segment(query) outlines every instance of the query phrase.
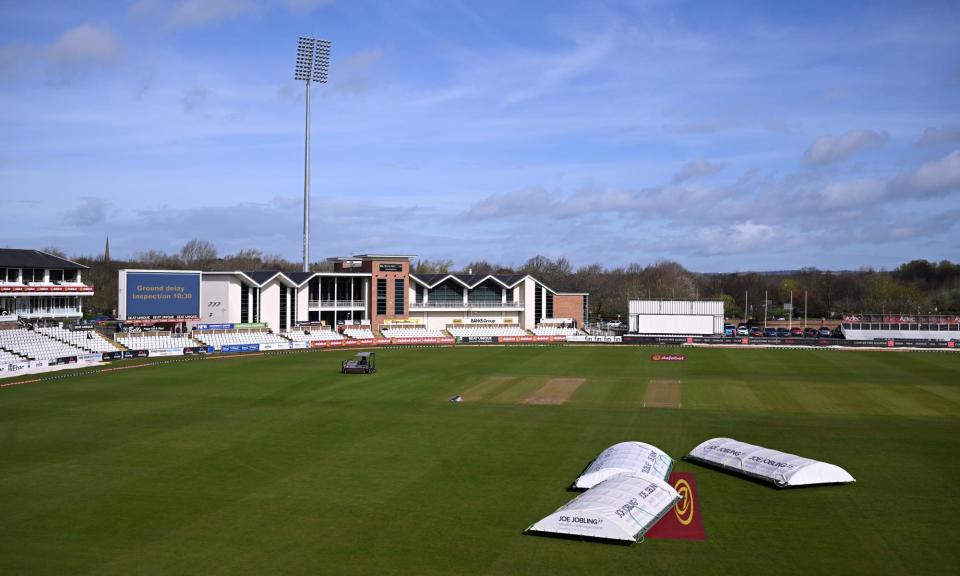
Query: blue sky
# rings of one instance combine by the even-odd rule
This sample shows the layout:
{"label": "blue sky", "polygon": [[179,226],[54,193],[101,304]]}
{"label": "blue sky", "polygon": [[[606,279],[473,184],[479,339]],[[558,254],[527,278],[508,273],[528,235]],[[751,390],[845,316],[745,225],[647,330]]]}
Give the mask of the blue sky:
{"label": "blue sky", "polygon": [[173,252],[193,236],[212,241],[223,254],[251,247],[300,259],[304,88],[291,78],[298,35],[311,34],[334,42],[329,84],[313,88],[313,257],[377,251],[407,253],[462,263],[482,259],[516,265],[535,253],[608,266],[673,259],[696,271],[888,267],[916,258],[960,260],[960,5],[956,2],[576,2],[141,0],[134,2],[0,2],[0,201],[4,214],[0,245],[23,247],[57,246],[73,255],[98,253],[108,233],[116,257],[152,248]]}

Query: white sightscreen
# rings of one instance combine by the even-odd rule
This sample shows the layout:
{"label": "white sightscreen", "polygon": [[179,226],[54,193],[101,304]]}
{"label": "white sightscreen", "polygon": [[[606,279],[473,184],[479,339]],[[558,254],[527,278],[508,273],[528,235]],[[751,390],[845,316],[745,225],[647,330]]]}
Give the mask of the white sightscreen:
{"label": "white sightscreen", "polygon": [[681,497],[668,483],[659,479],[643,475],[620,474],[598,484],[531,526],[526,531],[532,533],[555,534],[635,542],[665,514],[669,511]]}
{"label": "white sightscreen", "polygon": [[709,335],[714,334],[714,317],[703,315],[637,315],[636,320],[636,332],[640,334],[693,335]]}
{"label": "white sightscreen", "polygon": [[700,444],[688,454],[687,458],[717,466],[746,475],[767,480],[781,487],[833,483],[850,483],[856,481],[848,472],[838,466],[726,438],[714,438]]}
{"label": "white sightscreen", "polygon": [[666,481],[672,468],[672,460],[665,452],[654,446],[641,442],[629,441],[619,443],[609,447],[600,453],[574,482],[574,488],[587,489],[615,475],[623,473],[634,473],[645,474]]}

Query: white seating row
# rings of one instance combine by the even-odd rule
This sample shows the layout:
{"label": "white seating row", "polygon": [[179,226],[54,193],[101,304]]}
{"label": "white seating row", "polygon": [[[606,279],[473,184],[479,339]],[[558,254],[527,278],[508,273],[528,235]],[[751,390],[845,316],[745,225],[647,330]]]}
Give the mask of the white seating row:
{"label": "white seating row", "polygon": [[59,341],[37,331],[18,328],[19,329],[0,330],[0,348],[26,356],[32,360],[46,360],[72,356],[83,356],[89,354],[87,351]]}
{"label": "white seating row", "polygon": [[173,335],[149,335],[145,334],[125,335],[119,332],[116,336],[116,341],[127,349],[134,350],[157,350],[190,347],[199,345],[185,334]]}
{"label": "white seating row", "polygon": [[346,328],[344,331],[344,335],[350,338],[357,339],[370,339],[374,338],[373,332],[368,328]]}
{"label": "white seating row", "polygon": [[544,326],[539,326],[531,330],[535,335],[542,336],[571,336],[584,334],[580,330],[570,327]]}
{"label": "white seating row", "polygon": [[38,329],[39,332],[56,339],[64,341],[79,348],[92,352],[107,352],[116,351],[117,347],[98,332],[94,330],[71,330],[60,327],[44,327]]}
{"label": "white seating row", "polygon": [[305,331],[300,330],[282,333],[285,338],[297,342],[305,342],[327,340],[341,340],[344,338],[339,333],[327,328],[321,329],[312,329]]}
{"label": "white seating row", "polygon": [[401,339],[406,338],[425,338],[444,337],[448,335],[442,330],[434,330],[423,328],[411,328],[407,327],[399,328],[387,328],[385,327],[380,329],[384,337]]}
{"label": "white seating row", "polygon": [[16,362],[20,362],[26,360],[23,357],[13,353],[6,350],[0,349],[0,364],[4,364]]}

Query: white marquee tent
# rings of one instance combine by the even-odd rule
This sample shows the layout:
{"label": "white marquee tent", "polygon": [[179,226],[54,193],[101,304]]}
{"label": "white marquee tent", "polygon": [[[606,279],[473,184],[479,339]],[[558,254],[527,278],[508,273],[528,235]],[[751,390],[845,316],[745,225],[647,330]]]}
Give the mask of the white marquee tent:
{"label": "white marquee tent", "polygon": [[574,481],[574,487],[580,489],[587,489],[615,475],[623,473],[636,473],[645,474],[666,481],[669,477],[672,466],[672,459],[663,451],[652,445],[636,441],[628,441],[619,443],[609,447],[600,453],[579,477]]}
{"label": "white marquee tent", "polygon": [[702,443],[692,450],[686,458],[716,466],[750,476],[769,481],[781,487],[836,483],[851,483],[856,481],[847,471],[838,466],[726,438],[713,438]]}
{"label": "white marquee tent", "polygon": [[528,533],[554,534],[632,542],[638,541],[662,516],[668,512],[681,497],[674,488],[660,479],[644,475],[620,474],[598,484],[569,502],[551,514],[527,528]]}

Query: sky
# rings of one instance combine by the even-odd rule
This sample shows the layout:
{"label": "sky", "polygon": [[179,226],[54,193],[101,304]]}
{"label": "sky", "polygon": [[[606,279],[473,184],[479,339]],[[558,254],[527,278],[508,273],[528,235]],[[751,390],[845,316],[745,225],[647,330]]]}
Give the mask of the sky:
{"label": "sky", "polygon": [[174,252],[193,237],[211,241],[223,255],[250,248],[301,260],[305,84],[292,79],[298,35],[311,35],[332,41],[329,83],[312,85],[311,259],[363,253],[398,253],[465,264],[479,259],[516,266],[535,254],[608,267],[674,260],[695,271],[889,268],[913,259],[960,261],[960,2],[789,2],[551,1],[177,0],[0,2],[0,246],[61,249],[72,255],[98,255],[108,234],[115,259],[151,249]]}

